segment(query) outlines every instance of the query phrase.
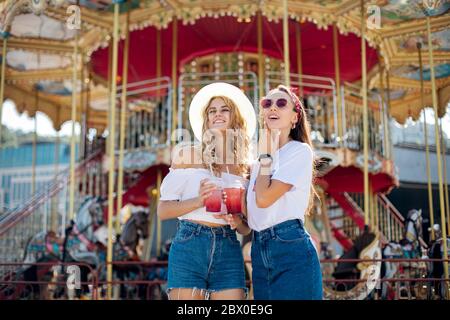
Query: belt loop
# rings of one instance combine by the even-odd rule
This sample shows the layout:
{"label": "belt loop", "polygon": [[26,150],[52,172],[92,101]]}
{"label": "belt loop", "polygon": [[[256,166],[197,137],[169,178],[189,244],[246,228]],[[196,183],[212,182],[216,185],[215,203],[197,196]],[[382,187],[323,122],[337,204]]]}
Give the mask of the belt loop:
{"label": "belt loop", "polygon": [[227,237],[227,233],[226,228],[222,226],[221,228],[223,233],[223,237],[226,238]]}
{"label": "belt loop", "polygon": [[198,224],[196,228],[195,233],[197,235],[199,235],[201,231],[202,225]]}
{"label": "belt loop", "polygon": [[270,233],[272,239],[273,238],[275,237],[275,231],[273,225],[270,229]]}

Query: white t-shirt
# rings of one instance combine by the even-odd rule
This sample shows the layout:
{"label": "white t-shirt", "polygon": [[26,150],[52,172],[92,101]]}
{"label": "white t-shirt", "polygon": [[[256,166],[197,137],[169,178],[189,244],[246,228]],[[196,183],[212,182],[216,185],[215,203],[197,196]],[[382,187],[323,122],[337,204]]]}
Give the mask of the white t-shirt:
{"label": "white t-shirt", "polygon": [[[162,182],[160,189],[160,201],[182,201],[198,197],[199,193],[198,193],[201,179],[211,178],[212,176],[209,170],[200,168],[195,168],[171,169]],[[205,207],[201,207],[177,218],[184,221],[184,219],[208,222],[218,224],[224,225],[227,223],[222,219],[216,219],[213,215],[213,213],[207,212]],[[242,177],[222,172],[222,177],[228,175],[240,180],[246,189],[249,181]],[[226,207],[222,201],[221,213],[226,213],[227,211]]]}
{"label": "white t-shirt", "polygon": [[258,161],[254,162],[252,166],[249,187],[247,194],[248,223],[252,230],[260,231],[285,221],[293,219],[304,219],[305,212],[308,206],[309,199],[312,180],[312,174],[313,152],[311,148],[308,144],[296,141],[291,141],[284,145],[272,155],[273,159],[271,170],[271,178],[292,185],[291,189],[280,197],[277,201],[267,208],[259,208],[256,204],[256,196],[254,188],[260,165]]}

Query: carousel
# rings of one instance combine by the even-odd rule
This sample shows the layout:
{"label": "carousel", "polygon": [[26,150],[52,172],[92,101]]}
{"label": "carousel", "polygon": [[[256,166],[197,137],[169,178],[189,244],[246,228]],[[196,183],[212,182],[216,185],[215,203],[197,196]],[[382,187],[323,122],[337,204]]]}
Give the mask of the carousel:
{"label": "carousel", "polygon": [[[431,230],[432,244],[423,241],[421,211],[399,212],[386,195],[399,185],[398,170],[394,163],[390,129],[391,122],[418,121],[426,107],[432,107],[436,125],[445,114],[450,98],[450,5],[449,1],[395,0],[354,1],[270,0],[253,1],[239,0],[204,1],[190,0],[8,0],[0,3],[1,63],[0,100],[12,99],[18,112],[36,118],[37,111],[48,116],[57,132],[67,120],[72,124],[70,168],[55,174],[55,179],[44,188],[35,191],[32,197],[0,217],[0,299],[77,299],[163,299],[170,237],[156,214],[160,183],[169,170],[171,149],[181,140],[191,140],[192,134],[188,119],[188,104],[200,88],[217,80],[239,86],[253,102],[257,113],[259,98],[279,83],[298,88],[309,115],[319,174],[315,182],[321,196],[306,224],[321,255],[325,299],[449,299],[448,241],[443,241],[450,230],[449,198],[446,178],[445,147],[440,138],[442,127],[434,126],[437,164],[429,162],[430,147],[426,144],[427,174],[430,182],[430,166],[437,166],[440,218],[437,222],[430,213],[431,225],[440,224],[440,230]],[[81,271],[81,288],[67,288],[62,285],[75,264]],[[248,239],[241,238],[251,289],[251,265]],[[332,243],[338,244],[341,254],[338,260]],[[75,123],[81,126],[80,137],[75,135]]]}

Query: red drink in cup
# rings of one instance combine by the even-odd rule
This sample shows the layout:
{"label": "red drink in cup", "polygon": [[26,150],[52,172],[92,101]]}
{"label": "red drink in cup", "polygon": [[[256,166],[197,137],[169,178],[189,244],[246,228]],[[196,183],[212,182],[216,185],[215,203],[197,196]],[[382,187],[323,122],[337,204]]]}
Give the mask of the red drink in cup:
{"label": "red drink in cup", "polygon": [[241,199],[242,195],[244,189],[241,187],[228,187],[223,189],[226,194],[226,199],[225,204],[226,202],[227,212],[230,214],[237,214],[242,213],[241,203]]}
{"label": "red drink in cup", "polygon": [[222,199],[222,191],[219,189],[220,190],[216,190],[212,191],[211,196],[206,199],[205,202],[206,211],[209,212],[216,212],[216,213],[221,211]]}
{"label": "red drink in cup", "polygon": [[212,181],[207,183],[215,184],[217,188],[216,190],[212,191],[210,196],[205,200],[205,205],[207,213],[208,212],[215,212],[213,213],[221,212],[222,200],[222,192],[220,184],[220,180],[216,179],[209,179]]}
{"label": "red drink in cup", "polygon": [[224,190],[226,197],[225,203],[227,208],[227,212],[230,214],[238,214],[242,213],[241,201],[244,190],[244,186],[242,181],[240,180],[234,175],[226,173],[223,173],[222,176],[224,183]]}

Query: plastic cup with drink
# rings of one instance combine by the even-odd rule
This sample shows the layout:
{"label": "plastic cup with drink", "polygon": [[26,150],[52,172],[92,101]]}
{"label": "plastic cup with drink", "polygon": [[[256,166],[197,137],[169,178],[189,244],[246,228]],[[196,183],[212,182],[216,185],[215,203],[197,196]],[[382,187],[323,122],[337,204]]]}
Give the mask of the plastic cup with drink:
{"label": "plastic cup with drink", "polygon": [[241,204],[242,196],[245,190],[243,182],[232,175],[227,175],[225,173],[223,177],[224,181],[223,190],[226,196],[225,202],[227,209],[228,214],[238,214],[242,213],[242,208]]}
{"label": "plastic cup with drink", "polygon": [[205,205],[207,213],[208,212],[217,213],[221,212],[222,204],[222,182],[219,178],[215,177],[211,177],[210,179],[209,177],[207,184],[212,184],[216,185],[216,189],[212,191],[210,196],[205,200]]}

